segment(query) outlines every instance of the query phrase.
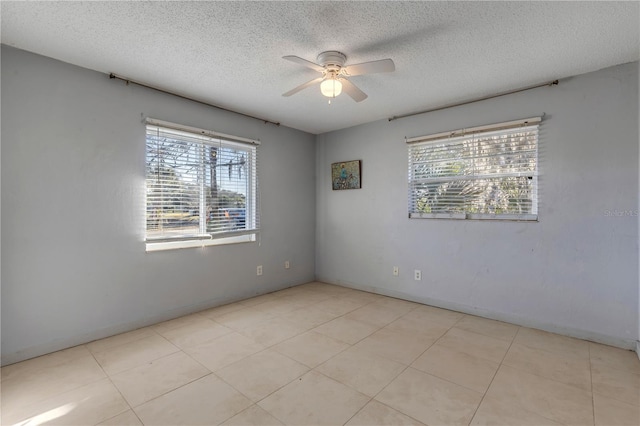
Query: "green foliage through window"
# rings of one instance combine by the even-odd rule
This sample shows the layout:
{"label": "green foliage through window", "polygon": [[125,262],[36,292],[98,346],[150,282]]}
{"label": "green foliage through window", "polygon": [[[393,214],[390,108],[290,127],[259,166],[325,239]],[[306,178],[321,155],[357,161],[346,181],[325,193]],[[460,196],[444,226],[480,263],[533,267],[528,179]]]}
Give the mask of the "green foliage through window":
{"label": "green foliage through window", "polygon": [[436,217],[455,214],[478,218],[500,218],[531,219],[537,212],[538,125],[468,135],[409,144],[409,217]]}
{"label": "green foliage through window", "polygon": [[148,124],[146,139],[146,241],[202,238],[208,239],[223,235],[239,234],[257,229],[256,158],[256,147],[248,144],[209,137]]}

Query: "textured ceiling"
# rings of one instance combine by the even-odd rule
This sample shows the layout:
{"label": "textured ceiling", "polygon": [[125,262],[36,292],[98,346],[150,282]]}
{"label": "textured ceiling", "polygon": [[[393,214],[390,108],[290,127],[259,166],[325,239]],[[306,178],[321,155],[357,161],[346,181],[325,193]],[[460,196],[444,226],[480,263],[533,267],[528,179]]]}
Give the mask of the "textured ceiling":
{"label": "textured ceiling", "polygon": [[[561,78],[639,59],[639,2],[113,2],[1,2],[2,43],[105,73],[112,72],[159,87],[316,134]],[[280,58],[285,55],[296,55],[312,61],[324,50],[337,50],[347,54],[347,64],[390,58],[396,63],[396,72],[352,77],[352,81],[370,96],[359,104],[342,94],[329,105],[316,85],[286,99],[281,94],[317,76],[316,72]]]}

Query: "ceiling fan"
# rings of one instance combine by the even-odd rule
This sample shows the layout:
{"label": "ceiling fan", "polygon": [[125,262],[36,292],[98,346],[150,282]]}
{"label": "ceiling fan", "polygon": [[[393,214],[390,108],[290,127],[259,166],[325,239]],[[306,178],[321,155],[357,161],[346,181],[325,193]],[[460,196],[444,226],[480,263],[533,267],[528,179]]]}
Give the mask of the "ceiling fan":
{"label": "ceiling fan", "polygon": [[333,99],[343,91],[358,103],[365,100],[368,96],[352,83],[348,79],[348,77],[360,75],[384,72],[391,72],[395,70],[394,62],[390,59],[386,59],[345,66],[347,57],[343,53],[336,51],[326,51],[319,54],[317,58],[317,63],[311,62],[297,56],[290,55],[282,58],[294,62],[312,69],[323,74],[321,76],[305,83],[283,94],[286,98],[306,88],[316,84],[320,84],[321,93],[325,96]]}

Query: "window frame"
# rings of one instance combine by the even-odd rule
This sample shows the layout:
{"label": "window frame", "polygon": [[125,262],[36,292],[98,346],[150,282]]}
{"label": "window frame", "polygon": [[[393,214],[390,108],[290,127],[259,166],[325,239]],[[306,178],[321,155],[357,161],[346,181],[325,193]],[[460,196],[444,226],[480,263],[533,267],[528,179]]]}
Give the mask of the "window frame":
{"label": "window frame", "polygon": [[[539,126],[543,117],[535,117],[526,119],[462,129],[406,139],[408,151],[408,219],[500,220],[538,222],[539,163]],[[453,173],[435,178],[415,178],[414,158],[418,148],[431,146],[450,147],[456,144],[464,145],[466,143],[470,145],[474,143],[492,136],[509,137],[517,133],[530,133],[534,135],[532,139],[535,151],[533,157],[535,166],[533,170],[522,170],[491,174],[490,170],[483,173],[477,173],[474,166],[471,173]],[[465,198],[461,205],[454,205],[461,200],[453,200],[443,204],[450,211],[428,212],[419,212],[416,205],[418,201],[417,188],[420,184],[431,183],[451,183],[457,180],[476,181],[495,179],[508,179],[525,177],[531,180],[531,204],[530,211],[526,213],[482,213],[470,212]],[[462,161],[467,161],[473,164],[482,156],[465,156]],[[496,140],[495,146],[501,143]],[[435,147],[432,152],[437,152]]]}
{"label": "window frame", "polygon": [[[260,231],[258,172],[257,168],[259,140],[245,138],[222,133],[150,118],[145,119],[145,164],[148,164],[149,142],[149,133],[155,130],[171,135],[180,141],[190,145],[197,151],[202,150],[203,160],[206,147],[215,146],[222,148],[238,149],[247,152],[247,166],[244,172],[246,177],[247,185],[247,192],[245,196],[245,208],[244,223],[247,229],[215,232],[206,232],[207,227],[206,223],[210,207],[206,202],[206,193],[200,189],[198,197],[199,201],[198,214],[200,216],[197,235],[149,237],[148,232],[149,187],[150,177],[145,166],[145,222],[144,239],[147,252],[184,248],[211,246],[250,242],[254,242]],[[201,161],[196,171],[197,175],[206,175],[207,162]],[[205,219],[201,214],[205,210]]]}

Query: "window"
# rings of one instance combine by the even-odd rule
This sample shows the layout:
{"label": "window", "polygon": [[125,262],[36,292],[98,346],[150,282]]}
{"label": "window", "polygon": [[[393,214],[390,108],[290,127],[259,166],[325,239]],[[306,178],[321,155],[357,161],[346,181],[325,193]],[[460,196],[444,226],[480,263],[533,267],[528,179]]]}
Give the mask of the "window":
{"label": "window", "polygon": [[146,129],[146,235],[147,251],[239,242],[254,241],[259,225],[257,182],[257,148],[259,142],[199,129],[148,119]]}
{"label": "window", "polygon": [[511,122],[408,139],[409,169],[409,218],[491,219],[537,220],[538,125],[540,118]]}

